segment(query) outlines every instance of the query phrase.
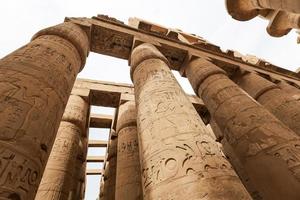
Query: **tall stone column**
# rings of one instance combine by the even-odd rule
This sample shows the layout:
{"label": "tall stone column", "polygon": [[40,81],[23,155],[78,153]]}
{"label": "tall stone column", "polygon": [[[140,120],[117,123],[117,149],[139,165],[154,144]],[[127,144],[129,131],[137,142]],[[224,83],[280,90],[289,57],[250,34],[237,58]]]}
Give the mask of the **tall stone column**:
{"label": "tall stone column", "polygon": [[279,89],[281,89],[287,93],[291,96],[299,101],[300,101],[300,89],[297,88],[283,81],[280,82],[276,84],[281,88]]}
{"label": "tall stone column", "polygon": [[5,57],[0,60],[0,116],[1,120],[0,125],[0,156],[1,164],[0,169],[1,173],[0,178],[0,198],[30,200],[34,198],[38,187],[58,129],[64,109],[75,80],[77,73],[83,68],[89,48],[89,42],[86,33],[78,26],[69,22],[42,30],[35,35],[31,42]]}
{"label": "tall stone column", "polygon": [[250,95],[280,120],[291,129],[300,136],[300,101],[298,101],[290,95],[279,88],[279,86],[256,74],[252,73],[246,73],[239,76],[236,79],[237,84]]}
{"label": "tall stone column", "polygon": [[222,130],[221,131],[219,127],[214,119],[210,119],[210,125],[217,139],[222,145],[222,150],[228,160],[231,164],[249,193],[254,200],[261,200],[262,198],[255,186],[252,182],[251,179],[245,170],[244,167],[236,154],[231,146],[228,142],[226,138],[224,138],[224,134]]}
{"label": "tall stone column", "polygon": [[78,96],[72,95],[69,98],[58,132],[57,136],[44,172],[43,177],[36,196],[35,200],[64,200],[68,199],[68,195],[72,188],[71,188],[73,180],[72,178],[75,164],[77,158],[79,145],[79,141],[86,127],[86,120],[87,116],[88,104],[85,100]]}
{"label": "tall stone column", "polygon": [[74,166],[73,167],[73,171],[72,180],[73,180],[71,192],[70,191],[69,198],[71,200],[80,200],[84,198],[83,187],[85,187],[86,169],[86,162],[88,146],[88,140],[86,136],[87,135],[84,135],[80,137],[79,144],[78,152],[76,161]]}
{"label": "tall stone column", "polygon": [[137,106],[137,121],[142,175],[143,191],[145,200],[156,199],[171,199],[175,200],[192,199],[251,199],[249,195],[243,186],[229,163],[224,157],[219,147],[212,137],[199,116],[172,74],[168,66],[168,61],[153,45],[147,44],[142,44],[134,49],[131,56],[131,74],[135,89],[135,98]]}
{"label": "tall stone column", "polygon": [[136,115],[135,102],[127,102],[119,106],[119,111],[117,124],[118,142],[117,170],[116,177],[116,189],[115,200],[142,200],[143,198],[141,176],[141,172],[139,158],[138,139],[137,134]]}
{"label": "tall stone column", "polygon": [[107,165],[105,170],[106,174],[106,178],[104,186],[105,194],[105,199],[108,200],[115,200],[115,195],[116,181],[116,177],[117,159],[117,152],[118,138],[114,137],[110,140],[108,147]]}
{"label": "tall stone column", "polygon": [[300,144],[299,137],[263,107],[250,97],[233,82],[227,76],[224,71],[205,59],[198,58],[190,62],[186,68],[186,74],[192,85],[196,93],[201,97],[208,109],[211,115],[215,120],[219,127],[223,132],[224,136],[233,149],[236,154],[243,165],[252,182],[259,191],[263,199],[281,200],[284,199],[295,200],[300,198]]}

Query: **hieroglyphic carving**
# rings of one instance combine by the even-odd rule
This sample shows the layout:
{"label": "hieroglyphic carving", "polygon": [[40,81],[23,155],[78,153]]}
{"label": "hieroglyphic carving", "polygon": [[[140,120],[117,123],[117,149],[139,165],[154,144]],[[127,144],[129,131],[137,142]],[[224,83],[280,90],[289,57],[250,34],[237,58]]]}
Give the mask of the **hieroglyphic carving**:
{"label": "hieroglyphic carving", "polygon": [[116,185],[116,189],[115,200],[131,200],[133,199],[138,200],[142,200],[143,198],[142,188],[141,173],[139,154],[137,129],[136,124],[136,111],[134,102],[128,102],[119,106],[118,121],[117,120],[118,143],[117,164]]}
{"label": "hieroglyphic carving", "polygon": [[237,84],[251,96],[255,99],[269,111],[297,134],[300,136],[300,101],[293,97],[283,90],[276,84],[264,78],[257,74],[251,73],[247,73],[236,77]]}
{"label": "hieroglyphic carving", "polygon": [[62,121],[59,128],[58,133],[51,152],[45,171],[35,199],[37,200],[41,199],[46,200],[53,200],[51,199],[63,200],[67,199],[71,188],[72,176],[72,169],[74,166],[76,159],[78,147],[79,138],[81,134],[80,129],[75,125],[69,122]]}
{"label": "hieroglyphic carving", "polygon": [[[82,132],[85,132],[86,128],[86,120],[89,106],[87,102],[79,96],[71,95],[69,98],[66,108],[61,121],[57,136],[54,143],[43,177],[36,196],[36,200],[42,199],[45,200],[60,199],[62,200],[67,199],[72,188],[71,185],[75,183],[73,176],[77,177],[80,170],[75,171],[79,159],[79,163],[78,167],[82,167],[82,165],[85,161],[86,154],[83,150],[82,142],[80,138],[85,136]],[[86,148],[87,150],[87,144],[85,144]],[[85,176],[85,169],[84,171],[84,178]]]}
{"label": "hieroglyphic carving", "polygon": [[139,137],[139,145],[141,156],[141,161],[143,176],[143,181],[144,199],[196,199],[200,198],[223,199],[250,199],[249,194],[245,190],[241,183],[210,134],[175,79],[162,56],[152,45],[144,44],[137,47],[132,54],[132,76],[135,87],[137,106],[137,118]]}
{"label": "hieroglyphic carving", "polygon": [[260,105],[228,78],[221,69],[205,59],[197,58],[199,59],[192,60],[186,69],[186,73],[188,78],[192,84],[194,89],[202,98],[215,121],[223,132],[225,138],[234,151],[262,198],[267,199],[299,199],[300,195],[300,186],[298,172],[300,169],[300,163],[298,159],[300,155],[300,149],[297,148],[300,143],[299,137],[276,118],[262,106]]}
{"label": "hieroglyphic carving", "polygon": [[[11,152],[11,158],[20,172],[14,176],[15,184],[8,184],[6,180],[5,171],[0,176],[0,182],[2,182],[0,189],[0,197],[7,197],[11,196],[15,199],[24,199],[29,200],[34,198],[39,182],[52,147],[62,114],[73,85],[77,74],[85,61],[86,54],[81,54],[81,52],[87,52],[89,47],[85,33],[77,26],[71,23],[66,23],[47,29],[43,30],[34,37],[33,41],[0,60],[0,95],[0,115],[1,119],[0,126],[0,144],[6,150],[3,152]],[[25,183],[22,172],[27,169],[27,166],[30,167],[29,171],[36,173],[36,177],[35,184]],[[77,46],[82,41],[82,49]],[[76,32],[76,38],[72,37],[74,32]]]}
{"label": "hieroglyphic carving", "polygon": [[128,59],[131,50],[133,39],[131,35],[124,33],[107,29],[103,27],[93,26],[92,27],[92,39],[91,48],[93,51],[107,55],[117,56],[117,57],[125,59]]}

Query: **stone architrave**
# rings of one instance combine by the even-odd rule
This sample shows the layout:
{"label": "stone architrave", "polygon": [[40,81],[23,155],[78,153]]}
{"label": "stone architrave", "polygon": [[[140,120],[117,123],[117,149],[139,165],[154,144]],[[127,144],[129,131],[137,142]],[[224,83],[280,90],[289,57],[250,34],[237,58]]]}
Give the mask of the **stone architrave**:
{"label": "stone architrave", "polygon": [[1,120],[0,125],[0,158],[1,164],[0,169],[1,173],[0,178],[0,198],[28,200],[34,199],[59,126],[63,112],[78,72],[83,68],[89,49],[89,42],[86,33],[78,26],[69,22],[42,30],[35,35],[31,42],[5,57],[0,60],[0,105],[1,111],[0,116]]}
{"label": "stone architrave", "polygon": [[280,120],[287,126],[300,136],[300,102],[287,93],[280,89],[278,85],[254,73],[246,73],[236,77],[236,81],[239,86],[268,110],[275,116]]}
{"label": "stone architrave", "polygon": [[219,147],[205,126],[198,114],[171,72],[169,68],[167,59],[151,44],[142,44],[134,49],[131,55],[131,75],[135,88],[135,98],[137,106],[137,122],[142,173],[143,193],[145,200],[170,199],[174,200],[195,199],[252,199],[249,195],[233,170],[230,164],[224,157]]}
{"label": "stone architrave", "polygon": [[73,167],[76,166],[79,148],[80,141],[83,135],[85,135],[86,123],[89,106],[87,102],[80,97],[72,94],[69,98],[58,132],[57,136],[44,172],[43,177],[36,196],[35,200],[50,200],[54,199],[59,200],[64,200],[68,199],[68,197],[74,183],[73,177],[75,172]]}
{"label": "stone architrave", "polygon": [[115,200],[143,200],[141,171],[140,166],[139,155],[138,140],[136,122],[136,115],[135,102],[127,102],[119,106],[119,111],[117,124],[118,142],[117,170],[116,173],[116,187]]}
{"label": "stone architrave", "polygon": [[299,137],[268,111],[254,100],[227,77],[225,72],[210,62],[204,59],[198,58],[191,61],[186,68],[186,74],[192,85],[196,93],[201,97],[208,109],[212,117],[216,122],[234,151],[256,188],[263,199],[281,200],[286,199],[293,200],[300,199],[300,144]]}
{"label": "stone architrave", "polygon": [[299,102],[300,100],[300,89],[297,88],[283,81],[280,82],[276,84],[284,91],[290,95],[294,98],[298,100]]}

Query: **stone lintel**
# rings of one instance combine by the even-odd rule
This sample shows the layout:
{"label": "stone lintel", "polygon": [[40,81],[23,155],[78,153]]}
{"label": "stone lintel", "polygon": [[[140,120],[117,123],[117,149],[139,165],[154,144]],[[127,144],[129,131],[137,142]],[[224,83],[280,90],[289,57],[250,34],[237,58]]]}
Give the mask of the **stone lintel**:
{"label": "stone lintel", "polygon": [[[133,47],[136,45],[136,41],[145,41],[156,46],[169,61],[171,64],[171,69],[179,71],[186,59],[188,53],[197,57],[205,57],[214,59],[217,62],[222,62],[226,63],[224,70],[238,66],[249,71],[256,71],[262,73],[267,73],[275,79],[288,79],[288,81],[294,82],[300,84],[299,75],[296,73],[279,67],[262,60],[255,64],[247,62],[231,53],[232,51],[223,52],[219,47],[204,40],[194,43],[186,42],[177,38],[151,31],[147,29],[138,29],[121,23],[117,23],[113,20],[104,19],[100,17],[95,17],[91,19],[87,18],[68,18],[70,21],[86,28],[86,24],[90,24],[91,34],[91,51],[98,53],[128,60]],[[147,26],[154,26],[150,22]]]}
{"label": "stone lintel", "polygon": [[113,117],[112,115],[97,114],[93,114],[93,112],[90,117],[90,126],[88,127],[95,128],[111,128]]}

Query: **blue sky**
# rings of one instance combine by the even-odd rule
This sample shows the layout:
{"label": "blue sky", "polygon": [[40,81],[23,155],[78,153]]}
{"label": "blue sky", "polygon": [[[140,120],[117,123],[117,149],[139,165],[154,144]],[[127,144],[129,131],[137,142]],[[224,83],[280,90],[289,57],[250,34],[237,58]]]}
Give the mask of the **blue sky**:
{"label": "blue sky", "polygon": [[[226,12],[224,0],[191,0],[187,1],[175,0],[170,1],[156,0],[147,1],[143,0],[87,0],[83,1],[77,0],[11,0],[1,2],[0,13],[1,20],[0,57],[4,56],[28,42],[34,33],[43,28],[63,22],[65,16],[74,17],[89,17],[99,14],[105,14],[114,17],[127,23],[128,17],[137,17],[172,28],[178,28],[186,32],[196,34],[217,45],[221,46],[222,49],[231,49],[236,50],[244,54],[256,55],[284,68],[294,71],[300,67],[300,49],[296,42],[296,34],[294,30],[288,35],[282,38],[273,38],[269,36],[265,30],[268,22],[259,18],[246,22],[239,22],[232,19]],[[91,53],[89,57],[85,68],[79,75],[79,77],[99,80],[128,83],[132,83],[129,76],[129,69],[127,61]],[[99,189],[99,176],[90,176],[88,180],[85,200],[95,200],[98,195]],[[91,138],[106,139],[108,134],[108,130],[91,129],[90,134]],[[176,72],[176,77],[186,92],[193,93],[188,81],[180,77]],[[92,112],[107,114],[113,114],[113,109],[107,108],[99,108],[93,107]],[[106,149],[91,149],[88,155],[104,155]],[[88,164],[89,168],[103,167],[98,164]]]}

